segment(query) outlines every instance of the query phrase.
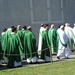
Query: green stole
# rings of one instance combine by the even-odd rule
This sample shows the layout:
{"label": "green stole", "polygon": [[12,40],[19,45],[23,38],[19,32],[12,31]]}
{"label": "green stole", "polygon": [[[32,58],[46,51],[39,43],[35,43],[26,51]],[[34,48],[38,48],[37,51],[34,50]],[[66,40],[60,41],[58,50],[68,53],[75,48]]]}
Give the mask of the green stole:
{"label": "green stole", "polygon": [[61,44],[66,48],[67,46],[67,44],[63,44],[61,40],[62,39],[59,39]]}

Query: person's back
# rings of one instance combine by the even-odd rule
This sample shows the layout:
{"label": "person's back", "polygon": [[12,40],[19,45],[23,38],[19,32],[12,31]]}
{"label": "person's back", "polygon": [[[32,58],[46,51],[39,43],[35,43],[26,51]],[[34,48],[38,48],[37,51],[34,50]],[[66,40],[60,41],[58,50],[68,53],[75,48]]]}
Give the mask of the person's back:
{"label": "person's back", "polygon": [[27,47],[26,52],[27,56],[26,54],[27,62],[28,63],[32,63],[30,62],[35,63],[37,62],[37,54],[36,41],[35,35],[33,34],[31,26],[30,26],[26,29],[28,29],[26,35],[25,39],[26,37],[26,41]]}
{"label": "person's back", "polygon": [[74,48],[74,44],[73,33],[72,29],[70,25],[71,24],[68,24],[65,29],[65,32],[68,37],[68,43],[70,50],[73,50]]}
{"label": "person's back", "polygon": [[68,57],[70,54],[70,53],[68,45],[68,38],[64,31],[64,26],[62,25],[60,29],[59,35],[59,39],[58,52],[57,57],[59,60],[61,56],[65,56],[67,59]]}
{"label": "person's back", "polygon": [[50,43],[52,48],[51,47],[52,50],[52,54],[57,54],[57,32],[54,28],[54,24],[51,24],[51,27],[48,32],[49,40]]}
{"label": "person's back", "polygon": [[[8,39],[8,44],[9,48],[8,46],[8,52],[6,53],[10,54],[8,56],[9,62],[8,63],[8,67],[17,67],[22,66],[20,54],[21,54],[21,49],[22,51],[20,41],[18,37],[15,32],[16,30],[16,28],[15,28],[11,31],[13,31]],[[18,54],[18,56],[15,55]],[[12,55],[13,55],[13,56],[12,57]]]}

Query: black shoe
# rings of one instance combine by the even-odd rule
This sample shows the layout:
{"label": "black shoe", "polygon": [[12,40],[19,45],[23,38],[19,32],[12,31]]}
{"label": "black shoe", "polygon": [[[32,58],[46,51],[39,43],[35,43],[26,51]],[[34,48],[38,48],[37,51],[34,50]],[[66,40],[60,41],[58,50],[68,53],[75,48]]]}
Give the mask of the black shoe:
{"label": "black shoe", "polygon": [[11,69],[16,67],[12,67],[7,65],[6,67],[10,68]]}
{"label": "black shoe", "polygon": [[3,67],[3,65],[0,65],[0,67]]}
{"label": "black shoe", "polygon": [[71,50],[71,52],[74,52],[75,50]]}
{"label": "black shoe", "polygon": [[21,65],[17,67],[22,67],[22,65]]}
{"label": "black shoe", "polygon": [[57,56],[58,59],[61,59],[59,58],[61,57]]}
{"label": "black shoe", "polygon": [[25,60],[25,58],[20,59],[23,60]]}

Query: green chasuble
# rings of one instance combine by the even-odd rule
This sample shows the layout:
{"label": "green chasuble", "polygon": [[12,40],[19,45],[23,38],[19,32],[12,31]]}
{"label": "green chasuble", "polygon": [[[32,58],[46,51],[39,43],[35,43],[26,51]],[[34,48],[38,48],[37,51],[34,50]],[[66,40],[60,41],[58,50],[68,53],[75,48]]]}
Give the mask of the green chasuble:
{"label": "green chasuble", "polygon": [[[49,50],[49,46],[51,45],[49,44],[48,32],[45,30],[41,32],[41,36],[42,36],[42,50],[44,50],[44,51],[41,52],[41,59],[45,60],[45,54],[46,56],[50,57],[50,50]],[[46,49],[45,51],[44,49]],[[46,48],[47,48],[47,49]]]}
{"label": "green chasuble", "polygon": [[9,38],[10,35],[12,31],[11,29],[6,31],[7,38]]}
{"label": "green chasuble", "polygon": [[[9,59],[8,66],[10,67],[14,67],[14,61],[19,62],[21,61],[21,57],[20,56],[22,55],[22,51],[23,49],[19,38],[16,33],[15,33],[11,34],[11,35],[8,40],[8,55],[9,53],[8,58]],[[10,55],[11,54],[13,55]],[[14,56],[14,54],[15,54],[15,55]]]}
{"label": "green chasuble", "polygon": [[17,30],[17,34],[19,37],[22,42],[22,30]]}
{"label": "green chasuble", "polygon": [[25,38],[26,35],[25,35],[27,32],[27,30],[22,30],[22,41],[21,41],[23,48],[23,53],[25,53],[25,49],[26,45]]}
{"label": "green chasuble", "polygon": [[37,51],[36,44],[36,40],[35,36],[31,31],[27,30],[26,34],[25,32],[24,42],[25,46],[24,45],[25,50],[25,54],[26,54],[25,58],[28,59],[26,58],[31,58],[35,56],[37,56]]}
{"label": "green chasuble", "polygon": [[1,44],[4,55],[3,53],[4,57],[5,56],[7,49],[7,36],[6,32],[3,32],[1,36]]}
{"label": "green chasuble", "polygon": [[1,39],[0,41],[0,60],[3,59],[3,53],[4,53],[2,49],[1,43]]}
{"label": "green chasuble", "polygon": [[6,57],[7,56],[8,48],[8,39],[10,36],[12,31],[10,27],[6,32],[4,36],[6,36],[3,38],[5,38],[4,42],[6,43],[3,45],[5,47],[4,45],[6,44],[6,49],[4,50],[5,52]]}
{"label": "green chasuble", "polygon": [[51,28],[50,28],[48,32],[49,40],[50,43],[52,48],[51,47],[52,53],[53,54],[58,52],[58,48],[57,39],[57,31],[55,29]]}

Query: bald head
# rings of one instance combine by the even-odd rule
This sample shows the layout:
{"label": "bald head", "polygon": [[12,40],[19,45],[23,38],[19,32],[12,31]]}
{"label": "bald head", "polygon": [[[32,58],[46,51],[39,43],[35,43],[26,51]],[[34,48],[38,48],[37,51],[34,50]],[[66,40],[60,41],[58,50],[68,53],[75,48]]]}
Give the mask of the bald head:
{"label": "bald head", "polygon": [[51,24],[51,28],[54,28],[54,24]]}
{"label": "bald head", "polygon": [[21,25],[18,25],[17,28],[17,30],[20,30],[21,29]]}
{"label": "bald head", "polygon": [[60,28],[62,30],[64,30],[64,25],[61,25]]}
{"label": "bald head", "polygon": [[74,26],[75,28],[75,24],[74,22]]}

